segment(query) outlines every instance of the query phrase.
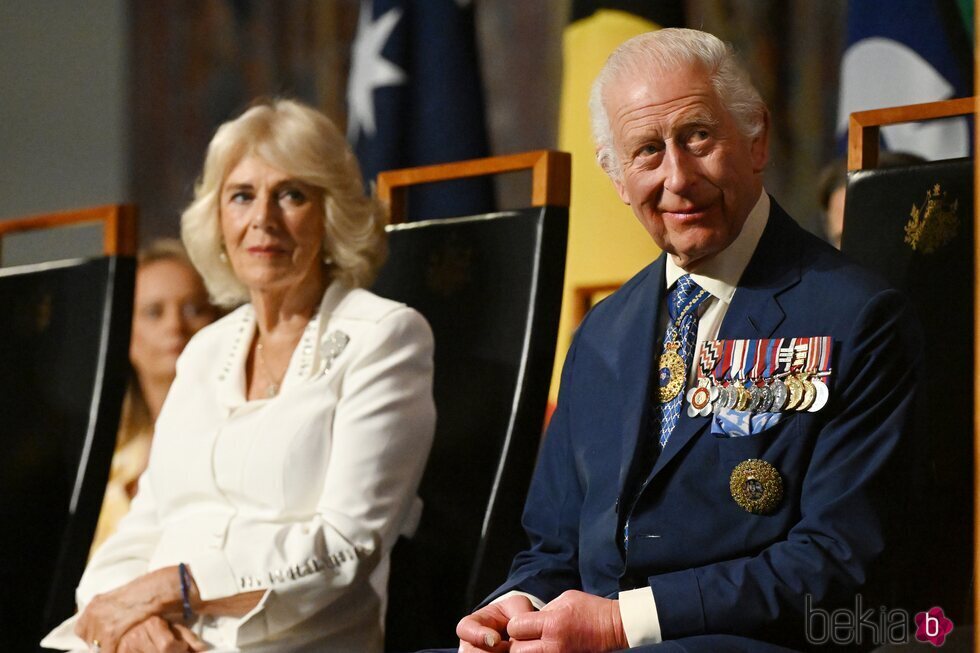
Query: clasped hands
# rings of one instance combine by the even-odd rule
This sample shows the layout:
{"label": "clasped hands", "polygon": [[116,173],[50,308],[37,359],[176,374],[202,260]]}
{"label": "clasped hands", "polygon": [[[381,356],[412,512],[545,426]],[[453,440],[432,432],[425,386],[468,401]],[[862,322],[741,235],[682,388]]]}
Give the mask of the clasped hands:
{"label": "clasped hands", "polygon": [[102,653],[184,653],[207,650],[207,646],[181,622],[180,613],[181,600],[176,567],[168,567],[144,575],[112,591],[98,595],[85,607],[74,630],[92,649],[97,649]]}
{"label": "clasped hands", "polygon": [[516,595],[484,607],[461,620],[456,631],[460,639],[460,653],[486,652],[535,653],[598,653],[625,649],[629,646],[623,628],[618,601],[603,598],[570,589],[537,611],[526,596]]}

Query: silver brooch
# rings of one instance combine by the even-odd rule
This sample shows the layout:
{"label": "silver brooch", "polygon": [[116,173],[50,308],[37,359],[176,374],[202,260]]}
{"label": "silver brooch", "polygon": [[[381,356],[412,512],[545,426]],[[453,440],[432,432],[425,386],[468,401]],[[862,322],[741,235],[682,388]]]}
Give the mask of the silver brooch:
{"label": "silver brooch", "polygon": [[330,370],[334,361],[344,350],[350,339],[348,335],[341,331],[333,331],[327,335],[325,342],[324,365],[324,370]]}

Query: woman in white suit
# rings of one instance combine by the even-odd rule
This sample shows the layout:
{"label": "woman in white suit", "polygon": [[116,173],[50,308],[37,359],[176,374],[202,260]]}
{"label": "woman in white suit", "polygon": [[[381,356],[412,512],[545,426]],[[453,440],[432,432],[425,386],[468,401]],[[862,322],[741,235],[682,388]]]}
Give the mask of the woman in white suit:
{"label": "woman in white suit", "polygon": [[414,310],[364,291],[385,256],[384,212],[377,200],[365,195],[358,166],[340,131],[321,113],[294,101],[280,100],[255,106],[219,128],[210,144],[194,200],[182,216],[183,239],[215,302],[225,306],[248,302],[194,337],[178,361],[177,375],[158,420],[149,465],[127,517],[90,562],[77,590],[79,613],[45,638],[44,646],[102,651],[380,651],[389,554],[399,534],[413,529],[420,508],[416,493],[433,436],[435,414],[431,393],[433,341],[427,323]]}

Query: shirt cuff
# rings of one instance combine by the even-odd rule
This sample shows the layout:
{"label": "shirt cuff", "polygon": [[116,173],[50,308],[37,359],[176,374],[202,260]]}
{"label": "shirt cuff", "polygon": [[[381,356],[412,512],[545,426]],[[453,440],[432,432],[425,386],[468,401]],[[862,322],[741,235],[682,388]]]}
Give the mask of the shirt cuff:
{"label": "shirt cuff", "polygon": [[657,644],[662,641],[662,637],[657,608],[652,589],[648,586],[630,590],[619,592],[619,605],[623,626],[628,643],[631,648],[644,645]]}
{"label": "shirt cuff", "polygon": [[540,610],[545,606],[545,602],[533,595],[520,591],[512,590],[491,601],[490,604],[494,604],[504,600],[513,596],[524,596],[530,601],[536,610]]}
{"label": "shirt cuff", "polygon": [[42,648],[76,651],[77,650],[83,651],[90,650],[89,645],[85,642],[74,632],[74,628],[80,617],[80,613],[76,613],[53,630],[44,637],[40,644]]}

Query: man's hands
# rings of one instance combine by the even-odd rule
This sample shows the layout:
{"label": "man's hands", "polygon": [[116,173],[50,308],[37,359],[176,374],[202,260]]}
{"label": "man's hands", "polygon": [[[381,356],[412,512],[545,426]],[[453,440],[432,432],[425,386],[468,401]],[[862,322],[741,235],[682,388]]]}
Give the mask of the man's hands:
{"label": "man's hands", "polygon": [[[456,633],[460,638],[460,653],[483,651],[519,653],[597,653],[628,648],[617,601],[594,596],[580,591],[566,591],[537,613],[526,597],[516,596],[485,607],[460,621]],[[502,641],[505,631],[511,641]]]}
{"label": "man's hands", "polygon": [[510,621],[518,615],[535,612],[535,608],[527,597],[515,595],[504,600],[490,604],[463,618],[457,626],[456,632],[460,639],[459,653],[471,653],[479,651],[496,652],[509,650],[510,642],[503,641]]}
{"label": "man's hands", "polygon": [[621,650],[629,647],[623,628],[618,601],[602,598],[578,591],[571,590],[565,592],[547,605],[539,612],[519,615],[511,619],[507,629],[511,639],[510,653],[598,653]]}

